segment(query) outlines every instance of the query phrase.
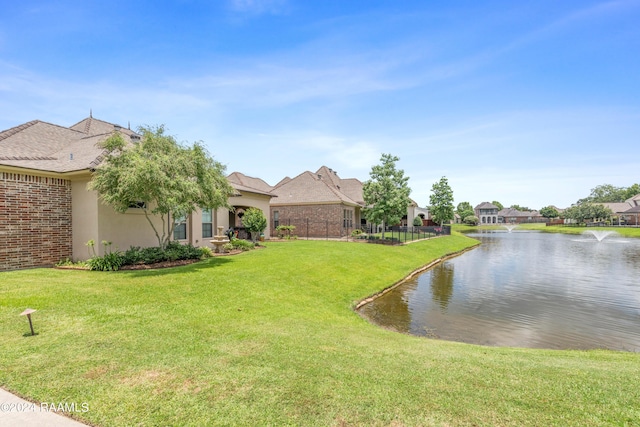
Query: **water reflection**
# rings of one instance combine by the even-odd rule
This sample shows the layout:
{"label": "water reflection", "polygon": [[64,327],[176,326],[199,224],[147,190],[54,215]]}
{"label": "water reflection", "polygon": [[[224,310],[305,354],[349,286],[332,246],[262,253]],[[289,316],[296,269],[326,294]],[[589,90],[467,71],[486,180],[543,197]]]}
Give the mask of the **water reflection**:
{"label": "water reflection", "polygon": [[442,263],[435,267],[431,275],[431,289],[433,301],[440,306],[441,309],[445,311],[453,294],[453,286],[454,270],[452,265],[446,263]]}
{"label": "water reflection", "polygon": [[362,308],[361,312],[376,323],[412,334],[487,345],[547,348],[572,348],[576,349],[605,348],[640,352],[640,239],[605,239],[601,242],[587,242],[584,238],[564,235],[513,231],[476,235],[484,243],[478,248],[446,262],[426,272]]}

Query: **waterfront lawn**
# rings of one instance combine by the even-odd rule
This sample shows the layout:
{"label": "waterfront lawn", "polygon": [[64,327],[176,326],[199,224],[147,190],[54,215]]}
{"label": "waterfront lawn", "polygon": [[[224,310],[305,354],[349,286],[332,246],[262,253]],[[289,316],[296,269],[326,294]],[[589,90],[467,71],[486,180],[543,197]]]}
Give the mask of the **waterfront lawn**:
{"label": "waterfront lawn", "polygon": [[[554,233],[560,233],[577,235],[589,230],[596,231],[612,231],[623,237],[629,237],[640,238],[640,228],[632,227],[589,227],[567,226],[547,226],[543,223],[535,223],[525,224],[518,224],[516,230],[523,230],[538,231]],[[469,233],[484,230],[500,230],[505,231],[504,225],[499,224],[493,225],[471,226],[460,224],[453,224],[453,230],[463,233]]]}
{"label": "waterfront lawn", "polygon": [[[554,351],[484,347],[415,337],[381,329],[351,311],[356,301],[385,288],[431,260],[471,245],[474,241],[458,234],[400,247],[324,241],[298,241],[266,243],[266,248],[229,257],[218,257],[184,267],[153,271],[98,272],[44,269],[0,273],[0,386],[37,402],[88,404],[88,412],[73,415],[96,426],[313,425],[324,426],[551,425],[570,426],[632,425],[640,420],[640,354],[604,351]],[[37,336],[30,336],[27,320],[19,315],[27,306],[39,310],[32,315]]]}

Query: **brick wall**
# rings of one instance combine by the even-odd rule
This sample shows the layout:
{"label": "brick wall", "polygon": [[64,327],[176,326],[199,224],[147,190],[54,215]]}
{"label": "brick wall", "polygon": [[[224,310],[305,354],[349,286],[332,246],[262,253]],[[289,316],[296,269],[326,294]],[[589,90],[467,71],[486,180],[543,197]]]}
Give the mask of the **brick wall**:
{"label": "brick wall", "polygon": [[50,266],[63,259],[72,257],[71,194],[71,184],[68,180],[4,172],[0,172],[0,271],[24,268]]}
{"label": "brick wall", "polygon": [[[359,218],[356,218],[355,207],[338,204],[319,204],[317,205],[277,206],[271,206],[271,235],[275,237],[277,233],[275,229],[274,218],[274,212],[278,212],[279,225],[295,225],[296,229],[291,233],[300,237],[323,238],[338,238],[348,235],[355,228],[359,228]],[[345,209],[353,211],[351,225],[345,228],[343,218]]]}

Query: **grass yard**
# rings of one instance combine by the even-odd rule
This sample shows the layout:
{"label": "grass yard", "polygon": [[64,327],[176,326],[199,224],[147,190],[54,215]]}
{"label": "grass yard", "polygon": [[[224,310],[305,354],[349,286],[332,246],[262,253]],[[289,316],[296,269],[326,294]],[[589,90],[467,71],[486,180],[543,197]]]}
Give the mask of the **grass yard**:
{"label": "grass yard", "polygon": [[[352,309],[356,302],[396,282],[415,269],[443,255],[466,248],[476,242],[458,234],[401,247],[325,241],[269,242],[266,248],[229,257],[216,257],[193,265],[157,271],[98,272],[44,269],[0,273],[0,386],[36,402],[87,402],[90,411],[75,415],[83,421],[98,426],[302,425],[307,426],[565,426],[640,425],[640,354],[608,351],[556,351],[483,347],[415,337],[384,330],[360,318]],[[39,310],[32,316],[37,336],[29,336],[28,321],[19,315],[27,306]]]}
{"label": "grass yard", "polygon": [[[591,227],[557,226],[546,226],[546,224],[540,223],[533,223],[529,224],[518,224],[516,230],[529,230],[545,232],[569,234],[577,235],[589,230],[596,231],[612,231],[623,237],[629,237],[640,238],[640,228],[636,227]],[[499,230],[506,231],[504,225],[491,225],[471,226],[460,224],[456,224],[452,226],[455,231],[466,233],[481,230]]]}

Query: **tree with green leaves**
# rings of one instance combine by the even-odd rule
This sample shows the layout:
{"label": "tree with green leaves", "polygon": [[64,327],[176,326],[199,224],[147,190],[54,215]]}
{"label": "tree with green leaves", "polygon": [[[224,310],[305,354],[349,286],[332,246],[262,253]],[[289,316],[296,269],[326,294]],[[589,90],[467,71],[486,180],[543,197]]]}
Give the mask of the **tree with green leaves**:
{"label": "tree with green leaves", "polygon": [[551,206],[547,206],[540,209],[540,213],[543,217],[548,218],[555,218],[559,217],[559,213],[555,208]]}
{"label": "tree with green leaves", "polygon": [[524,212],[531,211],[531,209],[527,207],[518,205],[516,204],[514,204],[509,207],[512,209],[514,209],[518,211]]}
{"label": "tree with green leaves", "polygon": [[382,154],[379,165],[374,165],[370,172],[370,179],[363,184],[363,195],[366,206],[363,210],[364,215],[367,220],[374,224],[382,224],[383,228],[382,238],[384,239],[384,231],[385,225],[392,225],[400,223],[401,219],[407,212],[407,208],[410,202],[409,196],[411,191],[408,185],[409,178],[404,176],[404,171],[400,169],[396,169],[396,163],[400,159],[390,154]]}
{"label": "tree with green leaves", "polygon": [[503,204],[497,201],[493,201],[492,204],[497,207],[498,207],[498,211],[499,210],[505,209],[504,208]]}
{"label": "tree with green leaves", "polygon": [[[142,209],[157,238],[160,247],[165,248],[170,240],[178,218],[184,218],[200,207],[204,209],[217,209],[221,207],[228,207],[228,198],[235,192],[225,176],[225,167],[211,157],[201,143],[195,143],[191,146],[182,146],[171,136],[165,134],[164,126],[140,127],[141,140],[127,143],[121,133],[117,132],[100,144],[106,153],[103,161],[95,171],[89,184],[89,188],[97,191],[101,200],[122,214],[133,204]],[[161,227],[154,220],[160,220]]]}
{"label": "tree with green leaves", "polygon": [[262,210],[255,208],[249,208],[244,212],[244,216],[242,218],[242,223],[246,229],[250,232],[252,237],[252,241],[255,243],[257,239],[258,234],[264,231],[267,227],[267,220]]}
{"label": "tree with green leaves", "polygon": [[469,216],[474,216],[475,214],[474,210],[470,203],[468,202],[462,202],[457,205],[456,209],[456,213],[460,216],[460,220],[464,223],[465,218]]}
{"label": "tree with green leaves", "polygon": [[583,223],[587,220],[591,220],[595,221],[600,220],[609,220],[614,213],[610,209],[601,204],[585,202],[580,204],[569,207],[563,213],[564,217],[568,219],[572,219],[578,223]]}
{"label": "tree with green leaves", "polygon": [[589,196],[578,201],[577,204],[581,204],[586,202],[593,203],[609,203],[622,202],[640,193],[640,185],[636,183],[628,187],[617,187],[610,184],[604,184],[594,187],[591,191]]}
{"label": "tree with green leaves", "polygon": [[623,200],[627,200],[634,197],[635,196],[640,194],[640,184],[636,183],[626,189],[626,194],[624,195],[625,199]]}
{"label": "tree with green leaves", "polygon": [[439,181],[433,184],[432,189],[432,193],[430,196],[430,212],[434,222],[438,223],[442,226],[445,222],[449,222],[454,219],[453,191],[449,185],[447,178],[443,176]]}

